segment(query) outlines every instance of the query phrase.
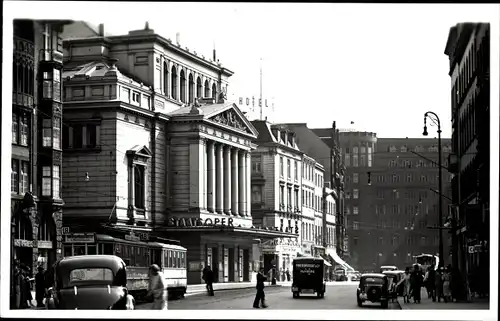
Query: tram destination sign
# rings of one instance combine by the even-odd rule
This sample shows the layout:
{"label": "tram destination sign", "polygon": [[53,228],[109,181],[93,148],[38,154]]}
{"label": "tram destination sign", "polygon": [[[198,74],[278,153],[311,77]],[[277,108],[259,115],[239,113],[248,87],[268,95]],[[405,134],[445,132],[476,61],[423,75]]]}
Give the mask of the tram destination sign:
{"label": "tram destination sign", "polygon": [[167,221],[167,227],[213,227],[222,226],[233,227],[233,218],[208,218],[204,219],[200,218],[196,218],[170,217]]}
{"label": "tram destination sign", "polygon": [[95,241],[95,234],[93,233],[74,233],[66,235],[65,236],[65,242],[70,243],[94,243]]}

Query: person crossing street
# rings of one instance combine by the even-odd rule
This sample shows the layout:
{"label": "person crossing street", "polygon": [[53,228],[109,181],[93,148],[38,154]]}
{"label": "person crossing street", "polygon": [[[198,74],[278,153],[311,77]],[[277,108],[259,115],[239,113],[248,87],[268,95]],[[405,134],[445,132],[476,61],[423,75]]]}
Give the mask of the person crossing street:
{"label": "person crossing street", "polygon": [[209,264],[203,270],[203,275],[202,277],[206,284],[207,291],[210,296],[214,296],[213,284],[214,278],[214,274]]}
{"label": "person crossing street", "polygon": [[[261,268],[257,275],[257,282],[256,287],[257,291],[253,305],[254,308],[258,308],[263,307],[261,308],[265,308],[269,307],[265,304],[265,294],[264,289],[265,287],[264,282],[265,282],[267,278],[264,274],[264,270],[265,269]],[[260,307],[259,305],[260,302]]]}

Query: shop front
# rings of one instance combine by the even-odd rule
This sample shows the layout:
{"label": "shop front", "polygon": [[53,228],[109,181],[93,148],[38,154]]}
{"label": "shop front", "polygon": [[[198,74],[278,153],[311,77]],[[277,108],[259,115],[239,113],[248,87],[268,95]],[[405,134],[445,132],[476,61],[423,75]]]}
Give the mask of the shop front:
{"label": "shop front", "polygon": [[[204,268],[209,265],[214,273],[214,283],[253,282],[255,275],[259,268],[260,254],[260,245],[275,238],[284,236],[291,237],[288,233],[252,228],[226,225],[214,225],[213,220],[209,222],[199,221],[201,225],[183,226],[172,226],[156,229],[160,236],[178,240],[182,246],[187,248],[187,284],[203,284],[202,273]],[[266,262],[266,257],[264,253],[264,262]]]}
{"label": "shop front", "polygon": [[264,257],[264,268],[266,273],[267,273],[274,268],[276,272],[275,278],[279,281],[287,281],[289,277],[293,274],[293,261],[302,251],[299,244],[295,238],[285,238],[281,237],[270,241],[262,246],[262,250]]}

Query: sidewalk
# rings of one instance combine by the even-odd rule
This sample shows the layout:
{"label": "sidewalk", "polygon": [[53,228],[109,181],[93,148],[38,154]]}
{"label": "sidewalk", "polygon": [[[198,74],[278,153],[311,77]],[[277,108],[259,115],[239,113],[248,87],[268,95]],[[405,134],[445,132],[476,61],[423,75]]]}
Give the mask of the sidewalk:
{"label": "sidewalk", "polygon": [[477,298],[471,302],[452,302],[444,303],[441,299],[441,302],[434,302],[430,299],[427,298],[427,291],[422,287],[421,297],[422,299],[420,304],[412,302],[412,299],[409,301],[413,303],[405,303],[402,297],[398,297],[398,303],[401,309],[406,310],[440,310],[444,309],[463,310],[475,310],[480,309],[489,310],[489,298]]}

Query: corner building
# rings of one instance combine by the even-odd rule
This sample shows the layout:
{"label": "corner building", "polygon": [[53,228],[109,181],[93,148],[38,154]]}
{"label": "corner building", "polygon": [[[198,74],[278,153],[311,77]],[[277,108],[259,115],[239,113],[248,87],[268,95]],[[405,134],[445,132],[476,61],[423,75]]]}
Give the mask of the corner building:
{"label": "corner building", "polygon": [[[250,204],[250,153],[255,147],[252,142],[259,134],[234,104],[226,103],[225,96],[231,71],[154,33],[146,22],[146,27],[121,36],[107,36],[102,25],[96,30],[88,27],[69,29],[88,32],[85,38],[74,38],[68,31],[64,45],[68,57],[65,61],[65,135],[64,152],[67,158],[63,166],[68,182],[64,191],[69,211],[64,223],[73,232],[101,232],[122,238],[131,233],[139,234],[144,241],[155,236],[179,240],[187,249],[187,272],[188,284],[201,283],[202,270],[208,264],[212,266],[217,282],[237,282],[251,280],[255,267],[252,246],[257,238],[266,240],[289,234],[253,229]],[[79,250],[83,254],[91,254],[89,246],[83,245]]]}

